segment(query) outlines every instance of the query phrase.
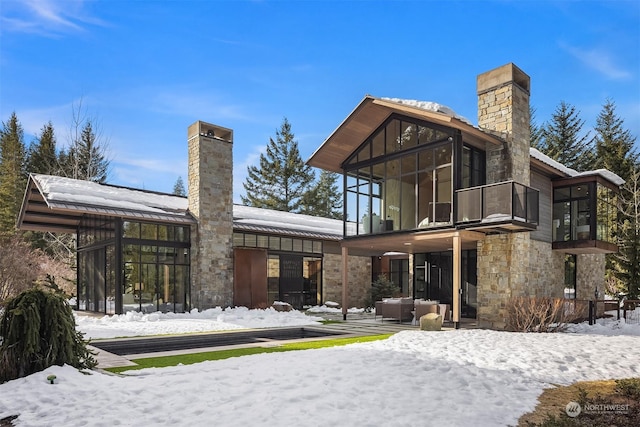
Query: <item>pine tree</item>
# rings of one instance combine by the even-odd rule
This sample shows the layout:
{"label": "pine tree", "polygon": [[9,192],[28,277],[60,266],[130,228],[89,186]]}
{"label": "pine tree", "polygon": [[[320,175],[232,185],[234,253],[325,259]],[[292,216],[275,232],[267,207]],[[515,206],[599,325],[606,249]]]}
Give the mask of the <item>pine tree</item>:
{"label": "pine tree", "polygon": [[624,128],[624,122],[615,112],[615,103],[608,98],[596,120],[597,125],[594,130],[596,134],[594,138],[597,156],[595,162],[595,168],[603,168],[614,172],[626,181],[630,178],[638,161],[638,155],[635,151],[634,146],[636,138],[631,135],[630,131]]}
{"label": "pine tree", "polygon": [[71,146],[65,156],[67,176],[77,179],[102,183],[106,182],[108,172],[109,162],[105,157],[105,149],[98,143],[98,139],[92,120],[87,120],[84,125],[78,138],[73,139]]}
{"label": "pine tree", "polygon": [[61,166],[61,175],[75,179],[86,180],[100,183],[104,183],[107,179],[110,161],[106,157],[107,149],[107,145],[103,138],[96,120],[88,117],[80,102],[72,108],[72,124],[69,133],[69,149],[60,153],[58,162]]}
{"label": "pine tree", "polygon": [[173,188],[173,194],[179,196],[186,196],[186,192],[183,181],[181,176],[179,176],[176,181]]}
{"label": "pine tree", "polygon": [[50,121],[44,125],[39,136],[29,147],[27,158],[27,172],[32,173],[56,175],[59,170],[58,163],[58,159],[56,147],[56,140],[53,125]]}
{"label": "pine tree", "polygon": [[338,219],[342,219],[343,215],[342,209],[343,203],[343,196],[338,187],[337,182],[339,175],[331,172],[322,171],[316,183],[304,194],[300,213],[328,218]]}
{"label": "pine tree", "polygon": [[536,109],[530,106],[530,125],[529,123],[530,131],[530,146],[542,151],[544,150],[543,143],[543,128],[539,126],[536,122]]}
{"label": "pine tree", "polygon": [[624,218],[619,226],[618,235],[618,245],[619,249],[618,253],[612,255],[613,273],[618,282],[629,299],[636,299],[640,298],[640,167],[636,166],[628,180],[623,186],[620,196],[620,200],[619,209]]}
{"label": "pine tree", "polygon": [[270,139],[266,153],[260,155],[259,166],[249,165],[247,178],[243,185],[247,196],[241,196],[242,203],[249,206],[272,209],[290,212],[300,212],[302,199],[314,177],[310,166],[306,165],[301,158],[298,147],[298,143],[294,139],[294,135],[291,131],[291,125],[285,117],[279,130],[276,130],[276,140]]}
{"label": "pine tree", "polygon": [[16,233],[16,222],[21,206],[26,185],[25,156],[25,146],[23,141],[24,135],[23,129],[14,111],[6,124],[2,122],[2,128],[0,131],[0,234],[10,235]]}
{"label": "pine tree", "polygon": [[553,159],[558,161],[566,166],[580,171],[584,171],[592,169],[594,164],[593,143],[588,134],[582,134],[583,120],[579,118],[579,112],[572,106],[562,101],[553,114],[551,121],[543,127],[542,138],[541,151]]}

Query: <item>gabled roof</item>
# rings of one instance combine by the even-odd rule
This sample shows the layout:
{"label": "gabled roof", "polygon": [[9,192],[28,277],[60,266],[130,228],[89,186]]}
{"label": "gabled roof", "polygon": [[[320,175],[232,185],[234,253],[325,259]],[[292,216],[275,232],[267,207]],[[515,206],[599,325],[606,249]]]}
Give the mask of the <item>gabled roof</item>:
{"label": "gabled roof", "polygon": [[463,117],[456,114],[449,108],[437,103],[393,98],[378,98],[367,95],[311,156],[307,163],[312,166],[326,170],[341,173],[341,165],[391,114],[396,113],[460,130],[466,140],[486,142],[497,144],[502,142],[498,137],[484,132],[480,129],[471,125],[469,121]]}
{"label": "gabled roof", "polygon": [[188,212],[188,203],[185,197],[128,188],[50,175],[31,174],[29,178],[27,188],[18,220],[18,228],[24,230],[74,233],[81,218],[86,214],[111,216],[134,220],[145,220],[189,224],[196,222]]}

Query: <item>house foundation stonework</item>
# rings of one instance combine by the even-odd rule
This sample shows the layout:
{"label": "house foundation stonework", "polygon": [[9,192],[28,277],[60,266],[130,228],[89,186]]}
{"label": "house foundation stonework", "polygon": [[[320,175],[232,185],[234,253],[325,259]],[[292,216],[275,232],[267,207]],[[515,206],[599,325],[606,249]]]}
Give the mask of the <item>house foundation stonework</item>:
{"label": "house foundation stonework", "polygon": [[[372,266],[371,257],[349,256],[348,261],[348,299],[350,307],[366,307],[369,301],[371,286],[371,270]],[[341,254],[325,253],[323,260],[324,274],[324,287],[323,289],[324,301],[332,301],[340,303],[342,300],[342,262]]]}
{"label": "house foundation stonework", "polygon": [[576,261],[576,299],[603,299],[605,287],[605,272],[606,262],[604,254],[578,254]]}

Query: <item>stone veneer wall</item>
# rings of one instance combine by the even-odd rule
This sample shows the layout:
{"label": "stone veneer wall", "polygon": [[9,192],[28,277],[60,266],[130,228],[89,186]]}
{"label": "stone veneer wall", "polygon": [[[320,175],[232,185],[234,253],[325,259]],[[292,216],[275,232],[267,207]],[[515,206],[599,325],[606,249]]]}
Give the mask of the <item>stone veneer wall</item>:
{"label": "stone veneer wall", "polygon": [[576,298],[589,300],[595,298],[595,291],[598,290],[598,299],[604,299],[605,281],[605,269],[606,263],[604,254],[578,254],[576,261]]}
{"label": "stone veneer wall", "polygon": [[[478,127],[503,139],[502,145],[487,144],[486,155],[487,184],[513,180],[526,185],[530,184],[530,167],[529,144],[530,139],[529,116],[529,98],[530,78],[515,65],[510,63],[479,75],[477,79],[478,109]],[[488,235],[478,243],[478,326],[499,329],[504,329],[505,307],[510,297],[528,294],[539,287],[531,287],[532,263],[538,262],[531,253],[537,245],[532,243],[529,233]]]}
{"label": "stone veneer wall", "polygon": [[529,92],[530,78],[513,64],[508,64],[477,76],[478,105],[478,126],[484,130],[498,136],[506,142],[500,146],[488,144],[486,152],[487,172],[487,183],[495,183],[512,179],[525,185],[529,185],[530,179],[529,175],[530,165],[529,153],[530,135],[530,127]]}
{"label": "stone veneer wall", "polygon": [[[233,305],[233,256],[232,237],[233,233],[232,166],[232,131],[224,128],[198,121],[188,128],[188,188],[189,210],[198,221],[197,227],[192,227],[191,278],[191,294],[192,306],[203,309],[219,306],[225,307]],[[206,136],[208,130],[212,130],[216,136]]]}
{"label": "stone veneer wall", "polygon": [[[371,257],[349,256],[348,261],[348,276],[349,294],[348,292],[349,307],[357,307],[361,308],[366,306],[369,298],[369,293],[371,286],[371,272],[372,266]],[[333,301],[342,304],[342,256],[338,254],[325,253],[323,259],[323,302],[328,301]]]}

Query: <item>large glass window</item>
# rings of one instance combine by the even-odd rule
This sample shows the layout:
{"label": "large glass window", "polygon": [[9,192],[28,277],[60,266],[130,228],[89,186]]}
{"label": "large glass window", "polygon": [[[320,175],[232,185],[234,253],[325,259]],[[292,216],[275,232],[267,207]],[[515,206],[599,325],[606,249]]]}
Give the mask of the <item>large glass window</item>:
{"label": "large glass window", "polygon": [[[454,186],[453,171],[453,130],[448,131],[399,118],[392,118],[375,133],[345,164],[345,236],[374,234],[383,232],[431,227],[450,226],[452,222],[452,202]],[[469,151],[469,182],[483,175],[483,165],[479,165],[482,157]]]}
{"label": "large glass window", "polygon": [[615,191],[599,183],[597,185],[597,240],[606,241],[611,243],[615,243],[615,235],[617,228],[617,215],[618,211],[617,206],[617,195]]}
{"label": "large glass window", "polygon": [[593,240],[595,239],[592,228],[591,215],[591,196],[593,193],[593,183],[582,183],[582,184],[565,187],[554,188],[553,221],[552,232],[554,241]]}

